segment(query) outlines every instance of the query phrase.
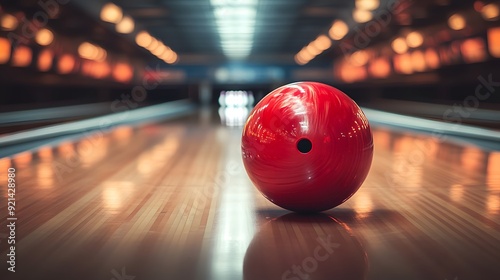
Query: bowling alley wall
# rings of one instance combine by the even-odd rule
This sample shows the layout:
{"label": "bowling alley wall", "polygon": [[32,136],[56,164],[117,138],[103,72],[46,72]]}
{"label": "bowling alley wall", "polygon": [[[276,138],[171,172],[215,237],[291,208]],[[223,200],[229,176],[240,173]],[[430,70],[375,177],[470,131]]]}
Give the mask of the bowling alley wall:
{"label": "bowling alley wall", "polygon": [[[139,27],[134,27],[134,20],[123,12],[115,4],[105,5],[94,14],[88,12],[69,0],[52,1],[23,1],[1,4],[0,10],[0,79],[2,102],[1,111],[12,110],[16,108],[26,109],[87,103],[108,102],[123,98],[124,94],[130,96],[133,88],[139,86],[148,89],[148,98],[140,105],[186,98],[189,89],[188,85],[176,86],[164,85],[157,81],[173,79],[177,77],[162,77],[159,69],[165,65],[174,63],[177,59],[177,53]],[[144,47],[147,42],[154,43],[156,51]],[[168,95],[160,94],[167,91]]]}

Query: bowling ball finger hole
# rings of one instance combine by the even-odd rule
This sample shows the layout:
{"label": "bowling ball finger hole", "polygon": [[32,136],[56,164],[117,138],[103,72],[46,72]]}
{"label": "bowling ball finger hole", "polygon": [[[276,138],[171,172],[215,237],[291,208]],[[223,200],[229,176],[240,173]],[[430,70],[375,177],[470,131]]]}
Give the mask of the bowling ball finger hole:
{"label": "bowling ball finger hole", "polygon": [[297,149],[302,153],[307,153],[311,151],[312,147],[312,143],[309,139],[303,138],[297,142]]}

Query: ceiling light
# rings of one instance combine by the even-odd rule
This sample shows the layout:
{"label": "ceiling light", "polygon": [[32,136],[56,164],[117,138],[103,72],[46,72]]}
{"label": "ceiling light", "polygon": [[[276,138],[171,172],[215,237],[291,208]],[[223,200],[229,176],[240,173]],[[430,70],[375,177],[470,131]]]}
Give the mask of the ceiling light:
{"label": "ceiling light", "polygon": [[214,14],[217,19],[238,18],[255,18],[256,14],[256,9],[252,7],[241,7],[235,6],[237,7],[222,6],[224,7],[215,8],[214,10]]}
{"label": "ceiling light", "polygon": [[356,0],[355,3],[355,5],[357,9],[368,10],[374,10],[378,8],[380,4],[379,0]]}
{"label": "ceiling light", "polygon": [[239,0],[235,1],[227,0],[210,0],[211,4],[211,5],[215,6],[234,5],[238,5],[242,6],[247,5],[255,5],[257,4],[257,0]]}
{"label": "ceiling light", "polygon": [[397,53],[400,54],[407,52],[408,48],[407,43],[406,45],[406,40],[400,37],[401,38],[396,38],[392,43],[391,45],[393,50]]}
{"label": "ceiling light", "polygon": [[448,20],[448,24],[451,29],[456,30],[460,30],[464,28],[465,28],[466,22],[464,17],[459,14],[455,14],[451,16],[450,17]]}
{"label": "ceiling light", "polygon": [[144,31],[141,31],[136,35],[135,40],[138,45],[144,48],[149,45],[152,41],[152,38],[150,34]]}
{"label": "ceiling light", "polygon": [[372,12],[368,10],[358,9],[356,9],[354,10],[352,15],[354,20],[359,23],[363,23],[367,22],[373,18]]}
{"label": "ceiling light", "polygon": [[359,50],[359,51],[354,52],[349,58],[350,63],[355,66],[361,66],[366,65],[369,59],[369,55],[367,51],[363,50]]}
{"label": "ceiling light", "polygon": [[242,58],[250,54],[252,47],[255,27],[256,23],[257,5],[257,0],[239,0],[234,3],[233,1],[223,0],[211,0],[214,15],[217,28],[221,41],[221,48],[225,55],[232,58],[237,57]]}
{"label": "ceiling light", "polygon": [[322,51],[323,51],[331,47],[331,40],[325,35],[321,35],[317,37],[317,39],[311,43],[315,46],[314,47]]}
{"label": "ceiling light", "polygon": [[125,34],[129,34],[129,33],[133,32],[135,26],[134,22],[132,18],[128,16],[124,16],[121,21],[117,24],[115,28],[117,32]]}
{"label": "ceiling light", "polygon": [[78,49],[78,53],[82,58],[92,60],[98,61],[102,61],[106,59],[107,53],[105,50],[100,47],[95,45],[88,42],[84,42],[79,45]]}
{"label": "ceiling light", "polygon": [[498,19],[500,13],[498,4],[492,3],[484,6],[481,10],[481,14],[484,19],[487,20],[491,21],[492,20]]}
{"label": "ceiling light", "polygon": [[334,40],[339,40],[341,39],[348,33],[349,29],[347,25],[344,21],[340,20],[336,20],[332,25],[329,31],[329,36]]}
{"label": "ceiling light", "polygon": [[17,18],[12,15],[8,14],[4,14],[1,18],[0,24],[3,30],[10,31],[14,30],[18,26],[18,22]]}
{"label": "ceiling light", "polygon": [[306,48],[304,48],[299,52],[299,56],[304,60],[310,61],[311,60],[316,56],[314,55],[313,55],[306,50]]}
{"label": "ceiling light", "polygon": [[319,55],[322,51],[321,50],[316,48],[311,42],[310,44],[306,46],[305,50],[312,55],[315,56]]}
{"label": "ceiling light", "polygon": [[409,33],[406,38],[406,42],[409,47],[416,48],[422,45],[424,40],[422,34],[416,31],[412,31],[414,32]]}
{"label": "ceiling light", "polygon": [[107,3],[102,7],[100,15],[101,20],[108,22],[114,23],[118,23],[122,19],[123,15],[122,9],[116,5],[112,3]]}
{"label": "ceiling light", "polygon": [[51,43],[52,43],[54,37],[53,33],[49,30],[44,28],[45,29],[41,29],[36,33],[35,40],[39,45],[45,46],[50,44]]}

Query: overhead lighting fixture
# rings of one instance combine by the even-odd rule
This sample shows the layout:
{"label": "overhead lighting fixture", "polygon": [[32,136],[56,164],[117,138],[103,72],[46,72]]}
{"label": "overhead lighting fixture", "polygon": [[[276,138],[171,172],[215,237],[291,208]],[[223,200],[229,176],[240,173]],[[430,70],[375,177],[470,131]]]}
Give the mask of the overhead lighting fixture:
{"label": "overhead lighting fixture", "polygon": [[18,47],[14,49],[14,51],[12,59],[12,65],[14,66],[21,67],[25,67],[30,65],[32,60],[32,51],[29,47],[25,46],[18,46]]}
{"label": "overhead lighting fixture", "polygon": [[355,5],[357,9],[368,10],[374,10],[378,8],[380,4],[380,1],[378,0],[356,0],[355,3]]}
{"label": "overhead lighting fixture", "polygon": [[117,23],[115,28],[117,32],[124,34],[128,34],[132,32],[133,32],[135,25],[133,19],[129,16],[124,16],[121,20],[121,21]]}
{"label": "overhead lighting fixture", "polygon": [[312,42],[313,46],[317,49],[324,51],[329,48],[331,47],[331,40],[325,35],[319,35],[316,40]]}
{"label": "overhead lighting fixture", "polygon": [[84,42],[79,45],[78,49],[78,53],[82,58],[97,61],[103,61],[106,59],[107,53],[104,49],[88,42]]}
{"label": "overhead lighting fixture", "polygon": [[169,64],[175,63],[178,59],[178,55],[169,47],[159,40],[155,38],[145,31],[142,31],[137,34],[135,38],[135,42],[140,46],[148,50],[152,54],[158,58]]}
{"label": "overhead lighting fixture", "polygon": [[322,51],[314,46],[311,42],[310,44],[306,46],[305,50],[312,55],[315,56],[319,55]]}
{"label": "overhead lighting fixture", "polygon": [[308,61],[303,60],[299,54],[296,54],[294,57],[295,62],[300,65],[305,65]]}
{"label": "overhead lighting fixture", "polygon": [[396,38],[392,43],[391,45],[393,50],[397,53],[400,54],[406,53],[408,49],[408,47],[405,39],[400,37],[401,38]]}
{"label": "overhead lighting fixture", "polygon": [[51,43],[52,43],[54,37],[53,33],[49,30],[44,28],[45,29],[41,29],[36,33],[35,40],[39,45],[45,46],[50,44]]}
{"label": "overhead lighting fixture", "polygon": [[360,9],[356,9],[354,10],[352,15],[354,20],[359,23],[365,23],[369,21],[373,18],[373,15],[371,11],[367,10]]}
{"label": "overhead lighting fixture", "polygon": [[108,3],[103,6],[101,10],[100,15],[101,20],[112,23],[116,24],[120,22],[123,16],[123,13],[121,8],[116,5],[112,3]]}
{"label": "overhead lighting fixture", "polygon": [[153,39],[151,35],[145,31],[141,31],[136,35],[135,40],[138,45],[144,48],[145,48],[149,45],[150,45]]}
{"label": "overhead lighting fixture", "polygon": [[146,45],[146,49],[150,51],[151,52],[157,48],[161,45],[161,42],[155,38],[153,36],[151,42],[147,47]]}
{"label": "overhead lighting fixture", "polygon": [[481,12],[482,17],[486,20],[491,21],[495,20],[499,18],[500,10],[498,5],[494,3],[490,3],[482,7]]}
{"label": "overhead lighting fixture", "polygon": [[414,32],[410,32],[406,37],[406,42],[408,46],[412,48],[416,48],[422,45],[424,40],[422,34],[416,31],[412,31]]}
{"label": "overhead lighting fixture", "polygon": [[329,36],[334,40],[340,40],[348,33],[349,29],[347,25],[344,21],[340,20],[336,20],[332,25],[329,31]]}
{"label": "overhead lighting fixture", "polygon": [[367,64],[370,58],[370,57],[369,53],[365,50],[359,50],[350,55],[349,60],[350,63],[355,66],[363,66]]}
{"label": "overhead lighting fixture", "polygon": [[491,56],[496,58],[500,58],[500,27],[496,27],[494,28],[488,29],[487,34],[488,44],[488,48],[491,55]]}
{"label": "overhead lighting fixture", "polygon": [[46,49],[41,51],[38,57],[38,68],[39,70],[44,72],[49,70],[52,66],[54,54],[53,53],[50,49]]}
{"label": "overhead lighting fixture", "polygon": [[10,58],[11,52],[11,44],[9,39],[0,37],[0,64],[4,64],[8,62]]}
{"label": "overhead lighting fixture", "polygon": [[57,68],[59,73],[62,74],[67,74],[71,73],[74,69],[75,63],[75,59],[72,55],[66,54],[64,54],[59,58]]}
{"label": "overhead lighting fixture", "polygon": [[10,31],[11,31],[17,28],[18,24],[18,21],[16,17],[10,14],[5,14],[1,16],[0,24],[3,30]]}
{"label": "overhead lighting fixture", "polygon": [[448,20],[448,24],[451,29],[456,30],[460,30],[464,28],[465,28],[466,23],[465,19],[462,15],[458,14],[453,14],[455,15],[450,16]]}
{"label": "overhead lighting fixture", "polygon": [[256,22],[257,6],[257,0],[240,0],[235,3],[225,0],[211,0],[214,15],[217,28],[221,41],[221,47],[223,52],[227,57],[239,59],[243,58],[249,55],[253,46],[253,40]]}

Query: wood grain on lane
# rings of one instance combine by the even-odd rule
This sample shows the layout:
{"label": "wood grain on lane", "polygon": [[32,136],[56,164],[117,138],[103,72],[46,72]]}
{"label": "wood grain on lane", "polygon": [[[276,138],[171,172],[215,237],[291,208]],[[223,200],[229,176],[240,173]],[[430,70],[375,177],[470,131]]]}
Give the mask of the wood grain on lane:
{"label": "wood grain on lane", "polygon": [[[79,140],[0,159],[0,176],[4,184],[8,166],[16,167],[17,192],[16,197],[18,271],[14,276],[6,271],[7,244],[1,239],[0,248],[1,276],[6,279],[116,279],[127,275],[142,279],[302,279],[332,279],[333,275],[340,279],[500,279],[500,153],[471,146],[463,146],[422,136],[379,128],[374,130],[375,154],[371,172],[360,190],[343,205],[318,215],[300,216],[281,209],[263,198],[248,180],[240,159],[240,128],[221,126],[217,119],[203,113],[188,118],[134,128],[124,126],[106,133],[83,135]],[[7,210],[2,206],[0,213],[0,228],[6,229]],[[7,191],[1,188],[1,204],[6,206]]]}

